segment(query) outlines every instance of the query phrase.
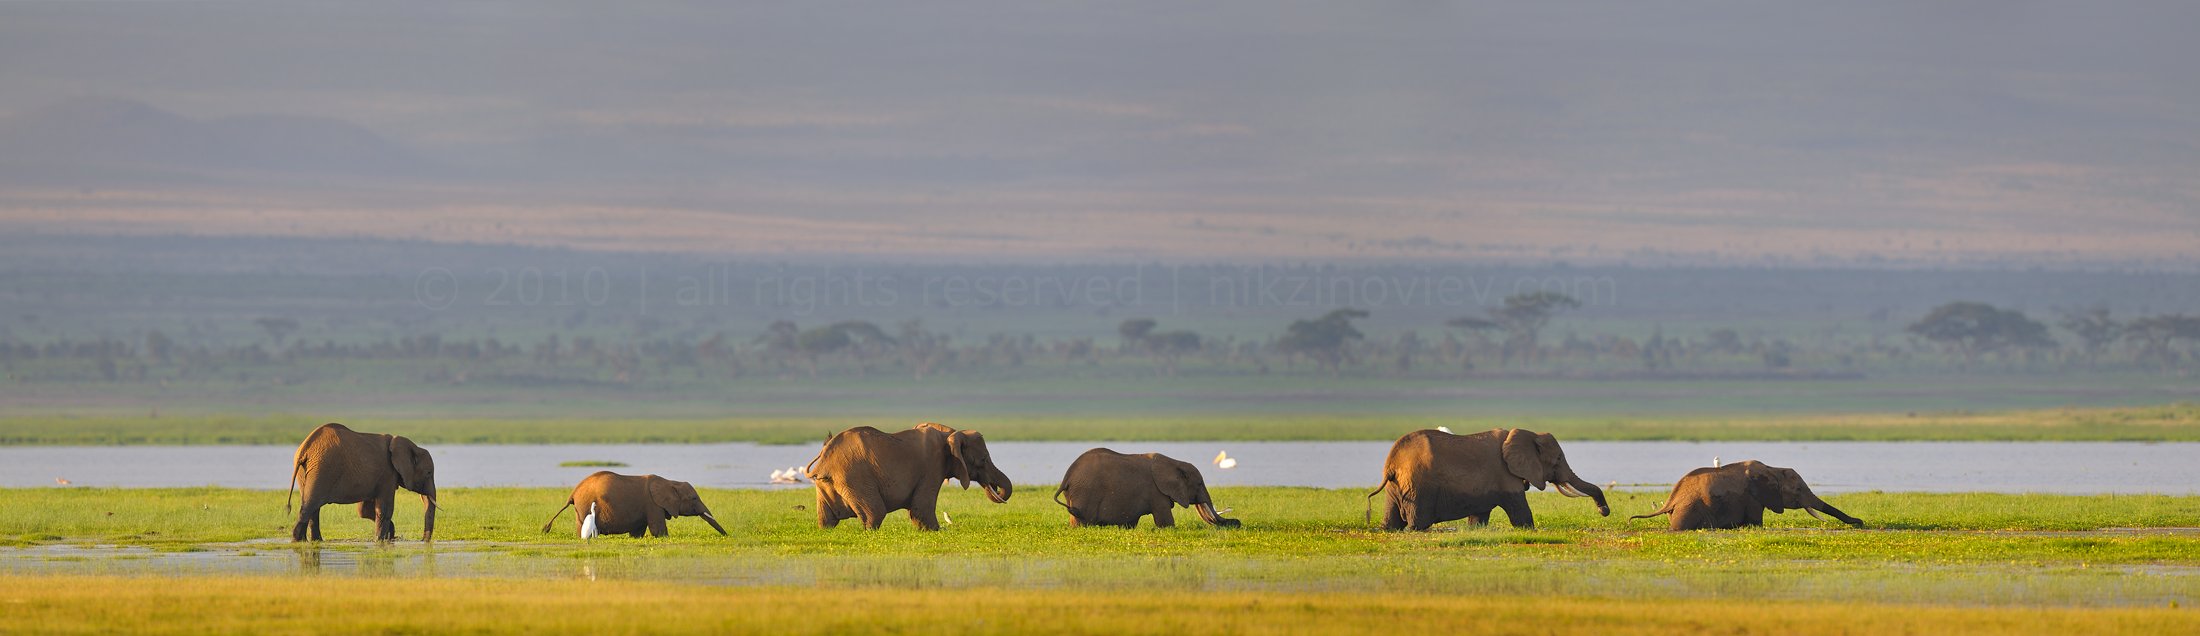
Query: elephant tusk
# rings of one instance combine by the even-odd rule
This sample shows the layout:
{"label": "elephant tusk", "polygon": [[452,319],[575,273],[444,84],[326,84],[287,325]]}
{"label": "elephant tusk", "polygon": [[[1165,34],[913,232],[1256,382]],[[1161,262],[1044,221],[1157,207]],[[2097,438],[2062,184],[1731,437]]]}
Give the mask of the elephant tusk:
{"label": "elephant tusk", "polygon": [[1816,510],[1812,508],[1805,507],[1806,512],[1811,516],[1817,519],[1823,520],[1825,518]]}
{"label": "elephant tusk", "polygon": [[1569,497],[1586,497],[1587,495],[1581,492],[1565,482],[1556,482],[1557,489],[1563,494]]}

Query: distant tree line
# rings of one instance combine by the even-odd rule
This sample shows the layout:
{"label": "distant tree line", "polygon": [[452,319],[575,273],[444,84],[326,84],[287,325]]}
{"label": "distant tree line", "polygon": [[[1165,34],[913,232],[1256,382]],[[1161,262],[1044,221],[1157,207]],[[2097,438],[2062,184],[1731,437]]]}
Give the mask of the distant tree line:
{"label": "distant tree line", "polygon": [[[1355,325],[1371,313],[1347,307],[1288,322],[1267,338],[1211,337],[1142,317],[1121,321],[1112,344],[1093,337],[1039,339],[1029,334],[996,333],[964,341],[910,319],[889,328],[861,320],[805,326],[786,320],[771,322],[753,336],[718,331],[702,336],[663,336],[654,328],[623,337],[552,333],[522,344],[493,337],[456,339],[434,333],[351,343],[295,337],[301,326],[293,319],[269,316],[251,321],[265,340],[230,347],[180,343],[156,329],[133,340],[0,340],[0,369],[10,381],[111,381],[225,380],[288,383],[393,375],[425,382],[542,385],[774,378],[804,380],[896,374],[922,381],[944,376],[987,378],[1058,372],[1165,376],[1300,373],[1331,377],[1668,376],[1719,374],[1798,375],[1888,370],[2023,371],[2091,370],[2109,366],[2182,375],[2200,367],[2200,316],[2166,314],[2121,318],[2100,307],[2065,312],[2050,325],[2017,310],[1965,301],[1941,304],[1895,335],[1876,334],[1864,342],[1810,344],[1718,327],[1690,337],[1669,335],[1657,327],[1644,339],[1614,334],[1549,336],[1565,313],[1582,305],[1565,294],[1539,292],[1508,297],[1500,307],[1433,325],[1433,336],[1414,329],[1372,338]],[[320,361],[352,361],[366,366],[331,365]]]}

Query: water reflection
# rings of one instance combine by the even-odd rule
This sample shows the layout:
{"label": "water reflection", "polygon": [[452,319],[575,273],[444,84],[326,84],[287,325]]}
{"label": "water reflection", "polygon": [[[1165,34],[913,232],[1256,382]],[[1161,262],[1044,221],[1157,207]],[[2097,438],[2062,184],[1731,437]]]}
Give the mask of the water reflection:
{"label": "water reflection", "polygon": [[[163,552],[140,547],[52,545],[0,549],[0,573],[139,575],[221,574],[384,577],[574,578],[588,580],[651,580],[714,585],[962,589],[994,587],[1216,591],[1336,591],[1662,598],[1741,598],[1986,604],[2145,605],[2194,602],[2200,568],[2180,565],[2108,566],[2087,571],[2002,564],[1898,564],[1786,563],[1773,586],[1750,577],[1705,570],[1692,563],[1557,561],[1501,564],[1499,569],[1479,571],[1460,561],[1385,560],[1364,566],[1310,564],[1296,559],[1189,556],[1114,558],[776,556],[740,555],[670,559],[628,555],[594,556],[500,552],[492,545],[440,551],[348,545],[275,547],[249,542],[195,552]],[[2173,534],[2175,530],[2147,530],[2116,532],[2120,535]],[[2109,534],[2073,532],[2069,536]]]}

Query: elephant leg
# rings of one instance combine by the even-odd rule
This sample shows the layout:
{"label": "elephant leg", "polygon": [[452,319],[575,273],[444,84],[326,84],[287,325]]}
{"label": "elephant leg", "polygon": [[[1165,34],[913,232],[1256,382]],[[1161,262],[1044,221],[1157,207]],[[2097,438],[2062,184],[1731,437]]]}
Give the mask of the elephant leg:
{"label": "elephant leg", "polygon": [[[1151,513],[1155,527],[1165,529],[1175,527],[1173,508],[1168,504],[1164,503],[1155,506]],[[1136,523],[1135,517],[1132,521],[1134,527]]]}
{"label": "elephant leg", "polygon": [[847,517],[835,498],[829,496],[824,490],[820,489],[816,491],[815,504],[819,528],[830,529],[836,527],[841,520]]}
{"label": "elephant leg", "polygon": [[630,537],[638,539],[644,536],[645,532],[647,532],[647,528],[638,528],[626,534]]}
{"label": "elephant leg", "polygon": [[918,493],[911,501],[908,509],[908,513],[912,523],[920,530],[931,531],[937,531],[940,527],[937,508],[938,492],[935,491],[929,495]]}
{"label": "elephant leg", "polygon": [[928,531],[936,531],[940,529],[939,523],[936,516],[936,511],[927,511],[912,509],[909,513],[910,520],[917,529]]}
{"label": "elephant leg", "polygon": [[1404,513],[1405,520],[1408,528],[1416,532],[1427,531],[1436,521],[1430,511],[1432,507],[1425,501],[1415,500],[1408,504]]}
{"label": "elephant leg", "polygon": [[[298,511],[298,516],[291,533],[293,542],[301,542],[307,539],[309,526],[318,516],[319,504],[308,500]],[[313,536],[314,541],[319,539],[317,531]]]}
{"label": "elephant leg", "polygon": [[368,500],[359,502],[357,509],[357,513],[360,518],[370,520],[376,520],[376,502],[372,500]]}
{"label": "elephant leg", "polygon": [[1470,526],[1481,527],[1487,525],[1490,512],[1494,506],[1479,506],[1469,510],[1467,516],[1464,518]]}
{"label": "elephant leg", "polygon": [[1532,512],[1527,502],[1525,492],[1505,498],[1499,505],[1507,514],[1512,526],[1517,529],[1534,529],[1534,522]]}
{"label": "elephant leg", "polygon": [[315,542],[319,542],[323,540],[321,524],[321,513],[319,505],[313,506],[309,516],[310,540]]}
{"label": "elephant leg", "polygon": [[[387,542],[396,540],[396,533],[393,516],[395,495],[393,493],[373,501],[377,531],[377,541]],[[362,506],[366,505],[363,501]]]}
{"label": "elephant leg", "polygon": [[854,503],[854,511],[867,530],[877,530],[882,526],[886,512],[884,503],[876,494],[864,493]]}
{"label": "elephant leg", "polygon": [[1701,529],[1708,526],[1706,515],[1702,509],[1692,506],[1688,506],[1675,511],[1671,515],[1670,529],[1676,531]]}
{"label": "elephant leg", "polygon": [[1386,507],[1386,514],[1383,526],[1385,530],[1394,531],[1405,529],[1407,525],[1402,510],[1404,505],[1399,499],[1392,498]]}

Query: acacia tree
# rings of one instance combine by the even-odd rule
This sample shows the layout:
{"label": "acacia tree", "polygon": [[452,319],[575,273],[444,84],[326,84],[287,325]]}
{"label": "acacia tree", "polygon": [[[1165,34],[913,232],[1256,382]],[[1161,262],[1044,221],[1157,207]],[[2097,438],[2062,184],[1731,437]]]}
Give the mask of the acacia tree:
{"label": "acacia tree", "polygon": [[803,331],[796,336],[795,346],[805,361],[809,374],[813,378],[818,376],[821,357],[841,351],[851,351],[860,369],[871,353],[880,352],[893,345],[893,340],[872,323],[860,321],[848,321]]}
{"label": "acacia tree", "polygon": [[[771,322],[764,334],[755,339],[754,344],[763,345],[765,353],[775,361],[779,367],[782,378],[788,361],[801,354],[802,349],[799,343],[801,331],[794,322],[783,320]],[[580,348],[581,339],[576,339],[576,348]]]}
{"label": "acacia tree", "polygon": [[2188,316],[2177,314],[2166,314],[2136,319],[2123,326],[2123,333],[2126,339],[2141,347],[2137,357],[2140,362],[2155,361],[2165,369],[2179,357],[2170,347],[2171,342],[2177,339],[2200,342],[2200,316]]}
{"label": "acacia tree", "polygon": [[258,326],[268,333],[274,341],[274,346],[277,351],[282,349],[284,341],[288,334],[298,329],[300,325],[295,319],[280,317],[263,317],[252,321]]}
{"label": "acacia tree", "polygon": [[1175,376],[1177,372],[1178,361],[1182,355],[1199,352],[1202,347],[1201,337],[1195,332],[1180,330],[1148,334],[1144,339],[1144,349],[1159,360],[1166,375]]}
{"label": "acacia tree", "polygon": [[2045,325],[2026,317],[2021,311],[2000,309],[1988,304],[1975,302],[1952,302],[1938,307],[1923,318],[1907,327],[1907,331],[1955,350],[1963,357],[1965,369],[1969,369],[1982,354],[2013,348],[2051,347],[2055,344]]}
{"label": "acacia tree", "polygon": [[1539,332],[1561,312],[1582,306],[1579,301],[1563,293],[1544,291],[1510,295],[1504,299],[1503,306],[1489,310],[1486,318],[1467,316],[1446,321],[1447,326],[1472,330],[1497,330],[1506,334],[1501,353],[1501,364],[1508,363],[1518,354],[1532,364],[1537,356]]}
{"label": "acacia tree", "polygon": [[898,324],[899,337],[897,341],[897,349],[905,362],[910,366],[915,380],[921,381],[948,357],[948,347],[951,337],[946,334],[927,331],[919,319],[911,319]]}
{"label": "acacia tree", "polygon": [[2121,337],[2123,325],[2111,317],[2109,309],[2104,306],[2098,306],[2082,312],[2070,312],[2065,314],[2058,325],[2078,336],[2082,342],[2084,355],[2088,366],[2095,364],[2098,356],[2110,344]]}
{"label": "acacia tree", "polygon": [[1133,318],[1119,324],[1118,332],[1123,341],[1122,348],[1125,353],[1139,351],[1145,344],[1146,336],[1159,324],[1154,319],[1146,318]]}
{"label": "acacia tree", "polygon": [[1304,354],[1315,360],[1319,368],[1328,370],[1333,377],[1339,374],[1342,364],[1351,360],[1348,346],[1351,341],[1363,339],[1364,335],[1351,324],[1351,320],[1370,316],[1368,311],[1346,308],[1332,311],[1317,319],[1295,321],[1288,326],[1286,332],[1276,343],[1277,350],[1287,354]]}
{"label": "acacia tree", "polygon": [[1165,375],[1176,376],[1178,361],[1182,355],[1199,352],[1202,347],[1201,338],[1197,333],[1183,330],[1164,332],[1155,332],[1158,322],[1149,318],[1137,318],[1124,321],[1118,326],[1118,332],[1124,342],[1123,347],[1125,351],[1135,351],[1145,353],[1160,364]]}

